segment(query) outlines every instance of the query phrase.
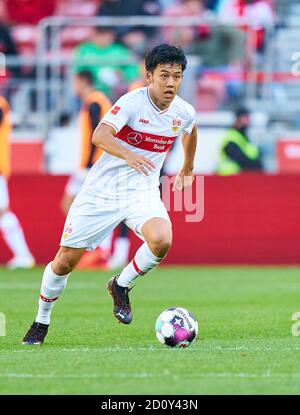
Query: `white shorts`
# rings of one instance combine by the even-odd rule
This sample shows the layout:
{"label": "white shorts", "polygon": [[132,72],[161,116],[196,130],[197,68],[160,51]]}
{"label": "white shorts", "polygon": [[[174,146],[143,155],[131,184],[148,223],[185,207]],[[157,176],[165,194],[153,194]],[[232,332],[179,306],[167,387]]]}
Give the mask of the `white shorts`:
{"label": "white shorts", "polygon": [[167,210],[160,197],[159,189],[149,192],[135,192],[125,200],[117,200],[100,195],[89,194],[84,188],[75,199],[69,211],[60,244],[62,246],[74,248],[84,248],[88,250],[93,250],[117,227],[120,222],[124,221],[127,226],[136,233],[139,238],[144,240],[141,231],[143,224],[154,217],[164,218],[171,223]]}
{"label": "white shorts", "polygon": [[9,205],[9,196],[7,184],[7,180],[4,175],[0,175],[0,210],[4,210],[8,209]]}
{"label": "white shorts", "polygon": [[89,169],[85,169],[75,173],[68,179],[65,189],[65,193],[66,193],[74,198],[75,198],[81,189],[84,183],[89,171]]}

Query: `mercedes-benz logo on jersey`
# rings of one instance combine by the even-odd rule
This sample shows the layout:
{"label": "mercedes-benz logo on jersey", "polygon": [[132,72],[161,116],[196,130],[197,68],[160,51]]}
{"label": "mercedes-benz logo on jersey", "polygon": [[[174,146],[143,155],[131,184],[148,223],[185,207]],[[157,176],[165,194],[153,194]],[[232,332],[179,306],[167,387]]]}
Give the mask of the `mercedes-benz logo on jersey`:
{"label": "mercedes-benz logo on jersey", "polygon": [[137,145],[141,143],[143,138],[141,133],[135,132],[130,132],[127,136],[127,140],[130,144],[135,145]]}

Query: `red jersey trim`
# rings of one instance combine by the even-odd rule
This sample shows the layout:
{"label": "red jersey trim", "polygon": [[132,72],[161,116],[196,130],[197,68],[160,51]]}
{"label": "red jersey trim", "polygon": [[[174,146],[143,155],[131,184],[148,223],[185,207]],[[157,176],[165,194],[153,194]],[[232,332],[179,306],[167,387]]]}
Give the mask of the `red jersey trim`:
{"label": "red jersey trim", "polygon": [[167,152],[170,148],[174,142],[177,136],[172,137],[168,137],[156,135],[140,131],[133,130],[132,128],[126,125],[117,133],[116,138],[121,140],[134,147],[145,150],[155,152]]}

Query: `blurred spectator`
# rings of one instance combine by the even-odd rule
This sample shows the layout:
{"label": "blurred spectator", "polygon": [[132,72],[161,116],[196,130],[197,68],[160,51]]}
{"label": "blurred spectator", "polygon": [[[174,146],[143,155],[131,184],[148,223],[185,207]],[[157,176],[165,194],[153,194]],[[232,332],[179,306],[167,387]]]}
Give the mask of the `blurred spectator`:
{"label": "blurred spectator", "polygon": [[143,56],[148,48],[149,48],[149,43],[146,35],[144,31],[136,27],[131,27],[133,28],[129,28],[121,37],[121,40],[123,44],[138,55]]}
{"label": "blurred spectator", "polygon": [[128,90],[129,92],[134,90],[138,88],[145,87],[147,86],[146,74],[145,61],[145,55],[141,60],[139,66],[139,75],[137,79],[136,79],[129,85]]}
{"label": "blurred spectator", "polygon": [[273,9],[270,0],[219,0],[218,13],[220,19],[224,22],[229,22],[242,23],[246,21],[250,26],[255,27],[264,27],[273,24],[275,18]]}
{"label": "blurred spectator", "polygon": [[244,92],[243,71],[243,65],[246,59],[245,52],[245,37],[242,31],[231,26],[223,25],[213,25],[209,27],[204,27],[200,26],[196,30],[195,40],[189,50],[193,54],[199,57],[201,61],[200,65],[198,69],[199,79],[198,85],[199,89],[199,102],[197,108],[202,111],[217,110],[227,99],[227,105],[235,106],[238,101],[242,98]]}
{"label": "blurred spectator", "polygon": [[[164,16],[177,18],[184,17],[198,17],[203,16],[205,9],[203,0],[180,0],[172,6],[164,11]],[[170,44],[179,44],[183,47],[187,47],[193,41],[194,33],[194,27],[166,27],[166,25],[163,29],[164,40]]]}
{"label": "blurred spectator", "polygon": [[159,2],[162,12],[163,12],[168,8],[173,6],[174,4],[175,3],[179,1],[177,0],[159,0]]}
{"label": "blurred spectator", "polygon": [[111,97],[113,93],[118,94],[121,92],[116,90],[123,82],[124,90],[128,83],[133,81],[138,75],[139,71],[138,64],[135,64],[135,58],[132,52],[124,46],[116,43],[115,38],[116,36],[113,27],[98,27],[94,29],[91,41],[83,43],[76,48],[74,53],[75,63],[75,72],[77,73],[83,70],[89,70],[92,74],[95,81],[96,89],[100,90]]}
{"label": "blurred spectator", "polygon": [[0,21],[3,22],[4,22],[8,21],[7,12],[5,4],[5,0],[0,0]]}
{"label": "blurred spectator", "polygon": [[[98,10],[98,16],[133,16],[137,15],[142,16],[154,16],[160,14],[160,6],[158,0],[103,0],[103,1]],[[142,32],[147,36],[153,36],[156,30],[156,29],[152,27],[141,26],[137,26],[133,28],[129,26],[123,26],[117,28],[117,35],[121,37],[131,30]]]}
{"label": "blurred spectator", "polygon": [[225,25],[213,25],[211,26],[201,26],[196,29],[194,41],[190,48],[190,52],[201,57],[201,62],[203,66],[208,67],[233,66],[241,66],[245,57],[244,51],[245,49],[245,37],[242,31],[234,27]]}
{"label": "blurred spectator", "polygon": [[218,175],[230,175],[239,173],[243,171],[263,170],[260,152],[257,146],[256,146],[250,142],[247,131],[250,123],[249,111],[245,108],[241,108],[236,111],[236,118],[234,124],[225,134],[221,147],[219,164],[218,169]]}
{"label": "blurred spectator", "polygon": [[10,209],[8,186],[7,184],[10,173],[10,137],[12,125],[10,115],[10,110],[8,102],[0,95],[0,233],[2,234],[3,238],[13,255],[13,257],[7,264],[8,267],[12,269],[17,268],[30,268],[34,266],[35,262],[25,239],[22,227],[17,217]]}
{"label": "blurred spectator", "polygon": [[110,0],[103,0],[100,6],[98,11],[98,15],[117,16],[127,16],[142,15],[147,16],[156,15],[160,13],[160,6],[158,0]]}
{"label": "blurred spectator", "polygon": [[219,3],[219,0],[204,0],[204,4],[206,9],[214,10],[214,12],[217,8]]}
{"label": "blurred spectator", "polygon": [[[14,41],[10,33],[10,28],[0,22],[0,52],[5,54],[6,58],[13,57],[17,57],[18,55],[17,49]],[[7,71],[6,76],[8,76],[11,74],[15,77],[19,77],[21,72],[19,67],[7,63],[6,68]]]}
{"label": "blurred spectator", "polygon": [[[198,73],[199,77],[196,107],[200,111],[209,111],[216,110],[225,102],[227,95],[233,102],[240,98],[243,92],[242,74],[244,57],[245,43],[245,36],[241,30],[233,27],[222,25],[213,25],[205,22],[206,12],[204,0],[180,0],[180,3],[169,9],[165,13],[166,16],[195,16],[202,17],[204,21],[197,27],[169,27],[164,29],[166,41],[170,43],[178,43],[184,46],[187,52],[195,56],[199,59]],[[215,72],[211,73],[213,68]]]}
{"label": "blurred spectator", "polygon": [[87,17],[96,15],[99,6],[100,0],[85,0],[84,2],[81,0],[57,0],[57,4],[55,12],[55,15],[60,16],[85,16]]}
{"label": "blurred spectator", "polygon": [[268,0],[246,0],[246,5],[245,12],[247,17],[255,28],[263,28],[274,25],[275,21],[275,12],[272,6],[272,1]]}
{"label": "blurred spectator", "polygon": [[273,3],[269,0],[220,0],[218,11],[218,15],[221,21],[227,23],[237,24],[246,31],[248,27],[253,29],[254,36],[252,42],[253,46],[258,50],[262,49],[264,45],[264,34],[267,27],[274,25],[275,21],[275,14],[271,4]]}
{"label": "blurred spectator", "polygon": [[16,23],[37,24],[41,19],[51,15],[54,13],[56,6],[56,0],[46,0],[48,1],[40,0],[4,0],[7,12],[8,17],[11,23]]}

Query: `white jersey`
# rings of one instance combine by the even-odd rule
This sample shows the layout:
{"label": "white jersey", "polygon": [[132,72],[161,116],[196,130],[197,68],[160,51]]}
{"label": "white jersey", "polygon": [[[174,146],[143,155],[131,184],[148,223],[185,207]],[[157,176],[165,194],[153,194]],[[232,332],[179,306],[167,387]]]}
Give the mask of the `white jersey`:
{"label": "white jersey", "polygon": [[112,126],[116,132],[115,138],[125,147],[134,152],[152,160],[156,167],[148,176],[139,174],[136,170],[128,166],[124,160],[105,152],[98,160],[91,169],[84,185],[84,190],[94,194],[99,192],[109,197],[126,192],[147,191],[158,188],[159,184],[160,171],[168,151],[174,143],[175,139],[183,133],[189,135],[195,124],[195,112],[194,108],[177,95],[166,110],[161,110],[155,105],[151,98],[147,87],[143,87],[123,95],[105,115],[100,122]]}

